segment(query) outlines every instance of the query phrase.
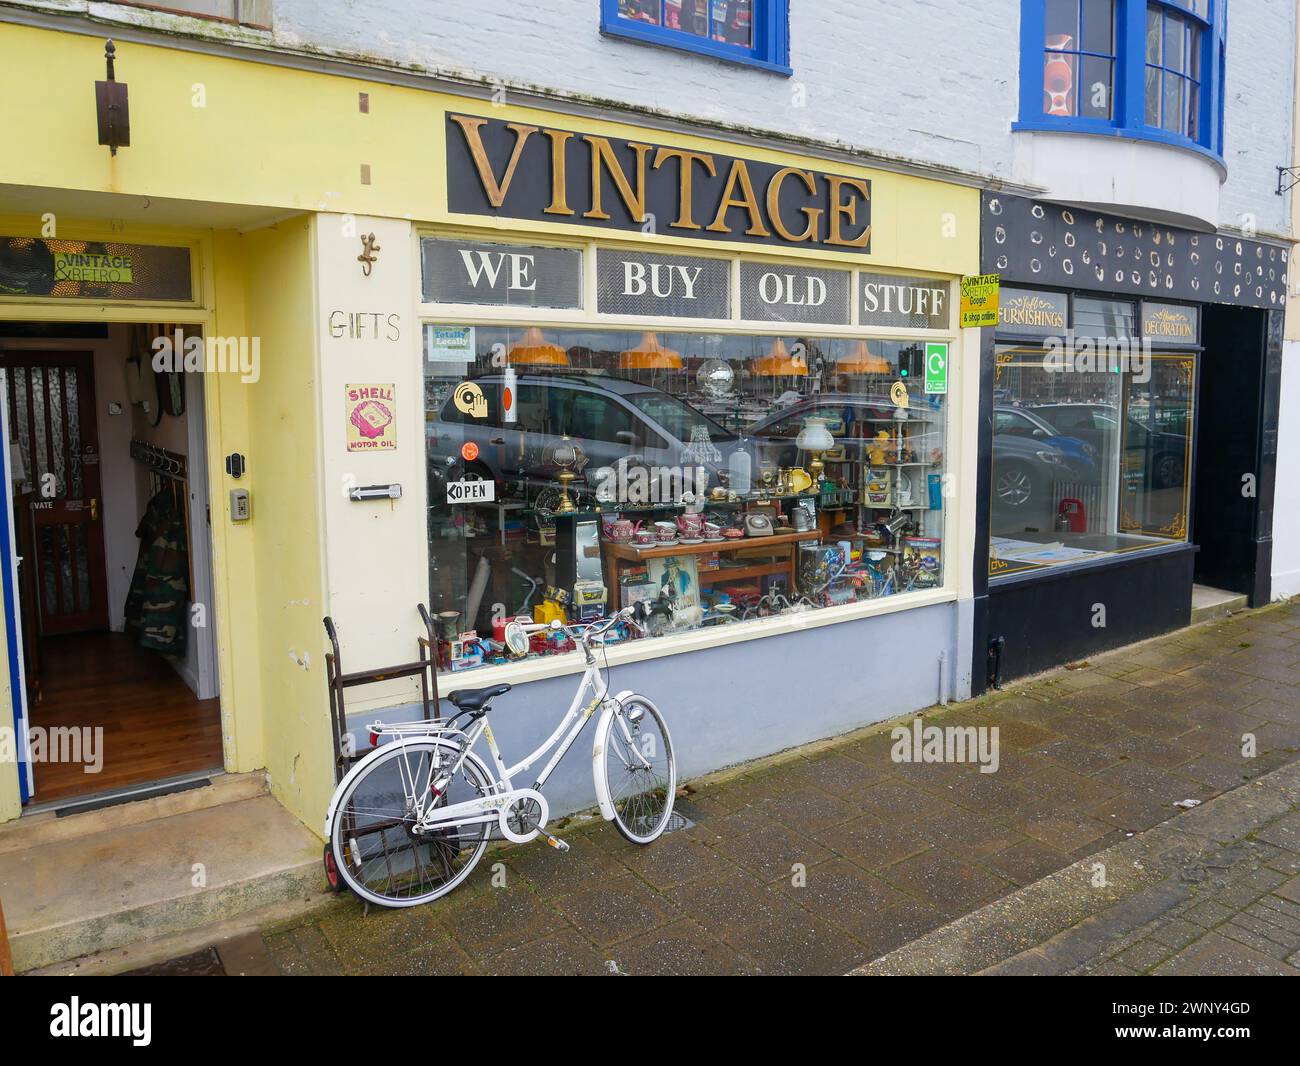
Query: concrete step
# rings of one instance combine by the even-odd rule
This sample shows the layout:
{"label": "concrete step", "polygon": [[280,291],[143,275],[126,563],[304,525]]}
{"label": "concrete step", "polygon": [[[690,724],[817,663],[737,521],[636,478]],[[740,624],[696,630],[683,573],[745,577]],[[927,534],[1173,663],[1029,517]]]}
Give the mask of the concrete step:
{"label": "concrete step", "polygon": [[127,826],[269,794],[265,772],[230,774],[217,772],[209,776],[208,785],[160,796],[149,796],[97,809],[59,815],[54,809],[25,815],[18,819],[0,825],[0,854],[80,837],[97,835]]}
{"label": "concrete step", "polygon": [[1193,588],[1191,624],[1197,624],[1227,616],[1247,607],[1248,599],[1247,595],[1197,584]]}
{"label": "concrete step", "polygon": [[229,919],[252,910],[295,899],[312,906],[324,892],[320,839],[267,794],[58,839],[37,838],[33,845],[0,852],[0,898],[5,910],[15,969],[20,972]]}

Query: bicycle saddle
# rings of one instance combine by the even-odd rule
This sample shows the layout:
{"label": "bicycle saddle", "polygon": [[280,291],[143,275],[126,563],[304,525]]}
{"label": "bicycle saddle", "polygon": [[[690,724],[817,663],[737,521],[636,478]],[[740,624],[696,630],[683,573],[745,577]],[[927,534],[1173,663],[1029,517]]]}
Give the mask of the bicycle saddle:
{"label": "bicycle saddle", "polygon": [[508,684],[499,684],[482,688],[470,689],[459,689],[448,694],[446,698],[460,710],[465,711],[481,711],[490,700],[511,690],[512,686]]}

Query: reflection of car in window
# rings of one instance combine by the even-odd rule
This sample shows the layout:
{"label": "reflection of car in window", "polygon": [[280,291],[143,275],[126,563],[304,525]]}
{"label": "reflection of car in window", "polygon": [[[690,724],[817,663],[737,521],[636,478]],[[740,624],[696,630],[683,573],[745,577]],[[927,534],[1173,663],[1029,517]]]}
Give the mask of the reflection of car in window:
{"label": "reflection of car in window", "polygon": [[436,420],[427,423],[431,456],[455,463],[465,442],[477,444],[478,457],[465,465],[466,472],[500,481],[521,476],[550,483],[552,471],[546,470],[544,456],[547,446],[564,435],[576,441],[587,455],[587,473],[637,457],[645,467],[679,467],[683,462],[683,450],[698,432],[705,434],[723,456],[722,463],[691,463],[709,468],[713,482],[736,436],[672,395],[637,382],[611,377],[572,377],[559,374],[520,374],[517,379],[516,423],[502,422],[500,398],[505,379],[497,373],[473,379],[487,399],[488,417],[477,420],[456,409],[453,395],[447,398]]}
{"label": "reflection of car in window", "polygon": [[[1180,407],[1164,411],[1145,405],[1139,407],[1131,406],[1126,428],[1124,446],[1126,470],[1145,471],[1151,487],[1157,489],[1179,487],[1183,484],[1187,444],[1186,429],[1186,410]],[[1056,404],[1038,405],[1029,409],[1032,414],[1050,425],[1058,433],[1079,438],[1092,446],[1098,454],[1115,449],[1118,434],[1119,412],[1114,405],[1098,404]],[[1156,426],[1147,425],[1153,418]]]}
{"label": "reflection of car in window", "polygon": [[1052,513],[1053,482],[1085,482],[1097,480],[1100,475],[1095,459],[1096,449],[1080,439],[1059,434],[1053,426],[1030,410],[997,406],[994,413],[992,501],[995,515],[1003,521],[1015,522],[1017,528],[1051,528],[1055,517]]}

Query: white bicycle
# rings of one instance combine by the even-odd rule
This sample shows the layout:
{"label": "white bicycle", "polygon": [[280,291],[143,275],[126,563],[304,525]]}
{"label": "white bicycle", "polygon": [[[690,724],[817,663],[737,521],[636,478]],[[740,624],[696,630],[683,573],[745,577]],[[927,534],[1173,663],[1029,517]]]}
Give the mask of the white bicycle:
{"label": "white bicycle", "polygon": [[[430,902],[452,891],[467,878],[484,853],[493,825],[509,841],[523,844],[541,836],[553,847],[567,852],[568,845],[545,832],[550,810],[541,788],[596,711],[600,711],[592,753],[595,791],[601,814],[630,842],[646,846],[660,836],[669,822],[676,793],[676,765],[669,731],[660,710],[646,697],[628,690],[609,696],[606,672],[597,664],[596,651],[617,624],[642,627],[645,612],[630,606],[609,619],[589,626],[540,625],[514,620],[506,626],[505,643],[513,656],[526,654],[532,633],[567,633],[584,652],[587,666],[570,707],[549,738],[521,762],[507,768],[488,722],[491,700],[511,690],[509,684],[453,691],[447,697],[458,712],[443,721],[386,725],[380,721],[369,726],[375,749],[358,761],[338,785],[327,810],[326,829],[333,861],[342,880],[362,899],[384,907],[408,907]],[[555,748],[530,788],[517,787],[511,782]],[[473,749],[480,738],[485,738],[495,773]]]}

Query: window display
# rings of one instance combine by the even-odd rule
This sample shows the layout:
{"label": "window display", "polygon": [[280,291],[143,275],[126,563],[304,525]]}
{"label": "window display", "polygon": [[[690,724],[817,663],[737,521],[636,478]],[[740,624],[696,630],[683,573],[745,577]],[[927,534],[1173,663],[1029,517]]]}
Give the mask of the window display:
{"label": "window display", "polygon": [[996,351],[992,487],[990,505],[990,572],[991,576],[1040,569],[1187,539],[1196,353],[1156,351],[1131,339],[1140,333],[1149,337],[1184,324],[1195,338],[1195,309],[1143,304],[1144,331],[1138,331],[1134,303],[1077,297],[1072,300],[1074,328],[1060,337],[1048,337],[1032,345],[999,344]]}
{"label": "window display", "polygon": [[[945,395],[927,392],[923,341],[552,327],[457,325],[426,325],[425,393],[431,595],[441,627],[443,667],[454,671],[505,660],[504,627],[511,619],[589,621],[604,618],[635,602],[648,604],[652,637],[939,587],[943,582]],[[544,634],[531,638],[535,657],[571,650],[566,638]],[[481,491],[463,492],[466,481],[484,483]]]}

